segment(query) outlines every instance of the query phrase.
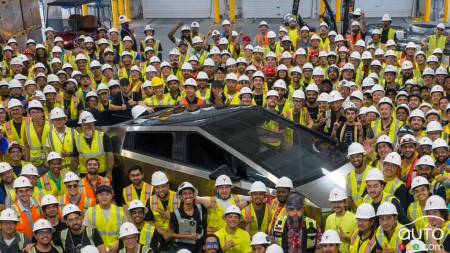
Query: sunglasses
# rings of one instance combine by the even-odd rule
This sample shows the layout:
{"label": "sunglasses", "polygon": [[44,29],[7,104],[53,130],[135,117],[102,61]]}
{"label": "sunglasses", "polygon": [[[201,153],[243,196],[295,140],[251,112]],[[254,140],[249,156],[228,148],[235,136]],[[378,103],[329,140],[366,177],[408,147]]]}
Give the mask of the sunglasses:
{"label": "sunglasses", "polygon": [[71,184],[66,186],[68,187],[66,188],[70,188],[68,189],[72,188],[76,188],[80,185],[76,184]]}
{"label": "sunglasses", "polygon": [[219,245],[218,242],[207,242],[206,247],[207,245],[207,249],[219,249]]}

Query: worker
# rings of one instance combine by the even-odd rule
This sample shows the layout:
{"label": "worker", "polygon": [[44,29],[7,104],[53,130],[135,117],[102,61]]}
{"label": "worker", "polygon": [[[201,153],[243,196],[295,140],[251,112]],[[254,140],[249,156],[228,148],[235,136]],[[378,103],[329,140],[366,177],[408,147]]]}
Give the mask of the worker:
{"label": "worker", "polygon": [[[155,226],[159,228],[164,231],[169,231],[170,214],[174,212],[179,206],[179,201],[176,192],[169,190],[169,180],[164,172],[157,171],[152,174],[151,180],[151,184],[153,187],[153,193],[150,197],[146,204],[148,211],[145,220],[154,222]],[[165,240],[160,242],[162,250],[167,250],[169,243]]]}
{"label": "worker", "polygon": [[251,241],[251,246],[253,250],[253,252],[258,253],[265,253],[268,247],[271,243],[267,234],[263,232],[258,232],[254,234]]}
{"label": "worker", "polygon": [[21,173],[23,168],[23,164],[24,166],[26,161],[22,160],[23,156],[23,151],[22,147],[19,143],[15,141],[11,141],[8,148],[7,153],[7,160],[13,169],[14,175],[18,177]]}
{"label": "worker", "polygon": [[269,226],[269,229],[268,234],[271,235],[273,231],[276,221],[287,215],[286,204],[286,202],[292,189],[293,189],[293,184],[292,180],[287,177],[282,177],[277,180],[277,181],[275,185],[276,195],[276,199],[273,200],[271,204],[272,208],[272,213],[271,222]]}
{"label": "worker", "polygon": [[350,161],[353,168],[346,176],[346,182],[347,196],[350,196],[351,202],[350,206],[351,206],[353,210],[362,203],[362,200],[366,193],[365,179],[367,175],[368,170],[365,160],[365,156],[366,152],[363,145],[359,143],[355,142],[348,147],[347,157]]}
{"label": "worker", "polygon": [[200,98],[196,96],[197,84],[197,83],[194,78],[189,78],[185,81],[184,86],[186,96],[181,100],[180,104],[185,106],[192,105],[203,105],[204,103],[204,101]]}
{"label": "worker", "polygon": [[42,175],[39,180],[37,184],[38,188],[42,189],[44,193],[53,195],[57,196],[65,194],[66,190],[65,186],[63,182],[64,178],[64,173],[62,170],[62,165],[63,159],[60,154],[54,152],[50,152],[47,156],[47,162],[49,166],[49,171]]}
{"label": "worker", "polygon": [[321,240],[319,244],[320,246],[321,252],[326,253],[336,253],[343,252],[338,249],[340,248],[342,243],[338,233],[334,230],[326,230],[323,234],[321,238]]}
{"label": "worker", "polygon": [[305,200],[303,196],[296,192],[291,192],[286,202],[287,214],[279,218],[275,224],[272,235],[277,244],[281,246],[285,252],[313,252],[317,247],[321,237],[321,232],[316,221],[304,215]]}
{"label": "worker", "polygon": [[187,249],[193,252],[199,252],[202,248],[206,233],[207,223],[207,210],[200,204],[195,203],[195,200],[198,194],[198,190],[189,182],[184,182],[179,185],[177,192],[177,196],[181,199],[180,207],[171,214],[169,228],[170,226],[170,238],[176,239],[173,248],[176,250],[183,249]]}
{"label": "worker", "polygon": [[81,210],[76,205],[68,204],[63,207],[62,211],[62,215],[68,227],[58,232],[57,232],[53,240],[54,244],[60,246],[65,252],[72,253],[79,252],[80,248],[89,245],[95,245],[100,253],[107,253],[102,239],[98,230],[91,226],[86,227],[82,225],[83,218]]}
{"label": "worker", "polygon": [[435,30],[435,34],[429,36],[423,39],[422,43],[427,49],[427,54],[428,56],[432,55],[433,51],[437,48],[444,50],[447,42],[447,37],[445,34],[445,26],[443,23],[439,23],[438,25],[437,23]]}
{"label": "worker", "polygon": [[376,216],[375,211],[372,205],[365,203],[359,205],[356,211],[355,218],[356,216],[358,230],[353,233],[350,243],[349,253],[356,253],[375,252],[376,241],[375,237],[376,223]]}
{"label": "worker", "polygon": [[120,225],[127,220],[126,219],[122,207],[119,207],[112,203],[112,189],[109,185],[105,185],[97,187],[96,197],[99,203],[94,207],[90,207],[86,213],[84,217],[83,226],[92,226],[96,228],[99,232],[107,250],[117,251],[119,246],[119,240],[118,236]]}
{"label": "worker", "polygon": [[430,188],[430,184],[428,180],[424,177],[420,176],[416,176],[412,181],[412,184],[410,192],[415,197],[415,201],[411,203],[408,207],[407,211],[408,219],[412,221],[415,221],[413,225],[415,231],[422,231],[426,228],[428,224],[427,219],[423,219],[424,213],[423,209],[424,209],[427,200],[431,195]]}
{"label": "worker", "polygon": [[74,204],[78,206],[82,213],[85,213],[89,207],[92,207],[96,205],[95,199],[90,198],[80,191],[80,178],[73,172],[70,171],[64,174],[64,184],[66,189],[66,193],[62,195],[58,196],[60,206],[64,206],[68,204]]}
{"label": "worker", "polygon": [[[429,155],[422,155],[424,156],[420,157],[417,163],[415,168],[418,176],[421,176],[427,179],[430,184],[430,193],[433,195],[438,195],[445,199],[446,199],[446,189],[444,185],[444,182],[439,182],[439,181],[435,179],[435,174],[434,176],[433,172],[436,168],[436,163],[434,159]],[[440,139],[436,141],[436,145],[435,146],[444,140]],[[446,145],[447,145],[445,141],[441,144]]]}
{"label": "worker", "polygon": [[59,205],[58,201],[54,195],[45,195],[41,200],[42,213],[44,218],[50,222],[54,229],[54,234],[56,231],[56,233],[68,227],[67,226],[64,222],[61,221],[60,216],[60,212]]}
{"label": "worker", "polygon": [[[332,230],[337,232],[339,237],[341,241],[339,249],[339,252],[348,252],[349,247],[352,234],[357,230],[357,225],[356,221],[355,214],[351,212],[346,210],[346,204],[347,196],[344,190],[338,187],[331,189],[329,199],[333,212],[326,220],[325,230]],[[323,235],[322,238],[323,241]]]}
{"label": "worker", "polygon": [[81,112],[83,108],[83,105],[80,100],[75,94],[77,89],[78,84],[77,80],[73,79],[68,79],[64,82],[63,89],[63,96],[62,94],[63,99],[62,103],[63,105],[63,109],[66,115],[68,115],[68,124],[71,126],[76,126],[77,121]]}
{"label": "worker", "polygon": [[333,130],[331,134],[332,137],[337,140],[339,144],[345,148],[350,147],[351,143],[358,142],[362,143],[364,140],[362,125],[357,122],[358,107],[352,102],[348,102],[343,105],[343,110],[345,118],[345,122],[341,122],[337,121],[334,124]]}
{"label": "worker", "polygon": [[18,199],[14,202],[12,207],[19,217],[20,221],[17,225],[17,231],[22,233],[31,239],[32,236],[32,224],[38,220],[41,216],[41,208],[39,203],[31,197],[31,193],[33,187],[27,177],[20,176],[14,180],[14,188]]}
{"label": "worker", "polygon": [[45,163],[46,149],[44,144],[48,137],[50,131],[50,127],[48,123],[45,119],[44,114],[42,103],[37,100],[33,100],[29,102],[27,110],[30,116],[30,117],[25,119],[25,126],[22,130],[21,137],[22,135],[24,146],[24,153],[27,161],[28,160],[37,167],[40,175],[44,174],[46,172]]}
{"label": "worker", "polygon": [[87,170],[87,174],[83,177],[82,178],[80,184],[80,192],[85,195],[89,198],[93,199],[95,203],[96,201],[96,192],[98,187],[100,186],[107,185],[111,185],[111,181],[107,178],[99,175],[98,172],[100,167],[100,163],[98,159],[94,157],[90,158],[88,158],[85,165]]}
{"label": "worker", "polygon": [[112,178],[112,171],[114,164],[114,160],[112,152],[112,146],[111,141],[108,135],[95,129],[95,124],[96,120],[90,112],[84,111],[80,114],[78,123],[81,124],[81,130],[76,139],[76,149],[78,154],[74,154],[79,156],[79,173],[84,176],[87,172],[87,160],[90,158],[95,157],[100,165],[98,173],[107,177],[110,181]]}
{"label": "worker", "polygon": [[153,249],[145,245],[140,244],[139,241],[139,232],[134,224],[129,222],[125,222],[120,226],[119,237],[120,239],[123,243],[124,247],[117,252],[122,253],[149,253],[153,252]]}
{"label": "worker", "polygon": [[240,195],[231,194],[232,182],[230,178],[226,175],[221,175],[216,178],[215,184],[216,192],[215,196],[207,197],[199,197],[195,200],[204,206],[208,211],[208,233],[213,233],[217,231],[225,226],[225,221],[223,220],[223,216],[225,211],[229,206],[236,205],[243,208],[245,204]]}
{"label": "worker", "polygon": [[144,181],[144,175],[142,167],[138,165],[133,165],[128,171],[128,177],[131,183],[131,184],[123,189],[123,196],[124,204],[128,205],[132,200],[139,199],[145,204],[150,197],[153,191],[152,186]]}
{"label": "worker", "polygon": [[379,206],[376,214],[379,220],[380,225],[375,233],[376,243],[376,247],[377,251],[389,250],[393,252],[406,252],[402,245],[407,245],[409,242],[408,236],[404,236],[411,231],[401,225],[398,219],[398,214],[396,206],[389,202],[384,202]]}
{"label": "worker", "polygon": [[381,30],[381,42],[382,44],[386,44],[388,40],[393,40],[397,43],[397,39],[396,30],[391,27],[392,19],[389,14],[384,14],[381,20],[383,22],[383,26]]}
{"label": "worker", "polygon": [[401,205],[399,200],[394,196],[389,194],[384,191],[385,183],[383,174],[380,170],[376,169],[370,169],[367,174],[366,178],[366,182],[367,194],[363,199],[363,203],[367,203],[372,204],[376,211],[380,205],[386,202],[390,202],[396,207],[398,215],[398,219],[401,224],[408,224],[408,220],[402,205]]}
{"label": "worker", "polygon": [[10,142],[14,141],[20,144],[21,145],[23,145],[23,140],[22,142],[21,134],[24,128],[25,128],[25,123],[24,125],[25,118],[23,117],[24,109],[22,104],[19,100],[15,99],[10,99],[8,102],[8,111],[10,116],[10,120],[5,123],[3,128],[5,133],[5,135]]}
{"label": "worker", "polygon": [[63,168],[65,171],[77,169],[77,157],[74,157],[74,149],[76,149],[75,143],[76,133],[75,129],[66,126],[67,122],[67,117],[63,109],[57,107],[52,109],[50,113],[50,121],[52,122],[52,126],[46,142],[46,146],[48,150],[56,152],[60,154],[63,158]]}
{"label": "worker", "polygon": [[30,243],[30,238],[26,237],[25,235],[21,233],[16,230],[16,226],[19,222],[19,218],[16,212],[12,209],[9,208],[4,210],[0,214],[0,222],[1,226],[0,231],[0,252],[22,252],[25,246]]}
{"label": "worker", "polygon": [[[436,195],[433,195],[428,198],[425,205],[424,211],[429,217],[429,225],[427,228],[427,233],[425,237],[428,245],[432,246],[432,248],[441,250],[444,252],[450,251],[450,240],[449,229],[450,225],[449,216],[449,212],[445,200],[440,197]],[[435,236],[436,230],[444,231],[443,232],[440,237]]]}
{"label": "worker", "polygon": [[[383,171],[384,180],[385,184],[384,189],[384,193],[395,197],[399,200],[401,205],[406,207],[409,203],[407,188],[406,189],[405,183],[400,180],[397,176],[400,172],[401,164],[401,156],[396,152],[392,152],[387,155],[385,159],[384,158],[382,173]],[[405,137],[409,138],[407,134],[401,139],[405,141]]]}
{"label": "worker", "polygon": [[391,99],[387,97],[382,97],[377,104],[377,108],[380,113],[380,118],[375,121],[371,122],[371,128],[373,132],[375,138],[377,138],[385,133],[390,137],[392,143],[397,143],[397,130],[401,127],[401,123],[394,117],[392,113],[394,105]]}
{"label": "worker", "polygon": [[264,183],[260,181],[256,181],[252,183],[250,190],[251,202],[242,211],[243,220],[242,222],[244,226],[246,231],[252,236],[258,232],[268,233],[269,227],[271,220],[272,214],[270,205],[263,202],[266,198],[267,189]]}
{"label": "worker", "polygon": [[[37,187],[37,182],[39,178],[39,175],[36,167],[30,163],[28,163],[23,166],[22,171],[20,175],[25,177],[28,178],[33,188],[32,191],[32,199],[36,202],[34,203],[39,203],[41,198],[45,195],[43,191]],[[5,202],[5,206],[9,208],[13,205],[13,204],[17,199],[16,191],[13,187],[9,192],[9,196],[6,198]]]}
{"label": "worker", "polygon": [[10,191],[13,190],[14,176],[13,168],[11,167],[9,163],[5,162],[0,162],[0,180],[1,178],[0,187],[0,210],[1,210],[5,209],[5,205],[7,197],[10,196]]}
{"label": "worker", "polygon": [[269,42],[268,33],[269,26],[267,22],[263,20],[259,24],[259,32],[255,37],[254,41],[256,45],[258,45],[262,47],[267,47],[269,46]]}
{"label": "worker", "polygon": [[306,105],[305,97],[305,93],[300,89],[293,91],[292,98],[293,107],[288,110],[284,113],[285,118],[286,118],[299,124],[305,127],[312,128],[314,123],[308,111],[308,109]]}
{"label": "worker", "polygon": [[130,214],[130,220],[136,227],[140,233],[139,243],[143,245],[148,245],[156,251],[159,247],[159,235],[158,230],[165,233],[159,229],[157,229],[154,225],[144,221],[145,213],[147,210],[143,202],[138,199],[133,199],[128,205],[128,211]]}
{"label": "worker", "polygon": [[215,235],[219,238],[220,244],[222,246],[223,252],[228,253],[248,253],[252,252],[250,234],[249,236],[248,232],[239,228],[240,219],[242,218],[241,210],[236,205],[231,205],[227,207],[224,213],[224,217],[226,225],[216,232],[215,231]]}
{"label": "worker", "polygon": [[52,234],[54,230],[50,222],[44,219],[38,219],[34,224],[32,230],[33,228],[33,235],[36,240],[36,244],[27,252],[34,253],[44,252],[57,253],[61,253],[64,251],[60,247],[53,244],[53,238]]}

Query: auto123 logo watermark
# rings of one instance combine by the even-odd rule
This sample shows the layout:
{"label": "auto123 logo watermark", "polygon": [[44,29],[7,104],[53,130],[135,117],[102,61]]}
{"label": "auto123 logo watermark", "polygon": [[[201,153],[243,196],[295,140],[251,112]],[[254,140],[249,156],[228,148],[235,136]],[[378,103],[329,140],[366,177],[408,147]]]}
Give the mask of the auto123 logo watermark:
{"label": "auto123 logo watermark", "polygon": [[[406,241],[417,240],[424,240],[428,243],[430,235],[435,241],[439,241],[443,240],[445,235],[443,230],[439,228],[426,227],[424,228],[416,229],[414,225],[419,221],[425,218],[428,224],[428,218],[433,218],[438,219],[444,222],[446,221],[439,216],[429,215],[425,215],[420,217],[408,224],[402,225],[402,227],[398,233],[398,237],[403,241],[408,240]],[[409,243],[405,245],[403,244],[400,245],[400,250],[419,250],[420,245],[413,243]],[[440,250],[442,246],[441,245],[425,244],[426,250],[431,251]],[[411,229],[407,228],[411,226]]]}

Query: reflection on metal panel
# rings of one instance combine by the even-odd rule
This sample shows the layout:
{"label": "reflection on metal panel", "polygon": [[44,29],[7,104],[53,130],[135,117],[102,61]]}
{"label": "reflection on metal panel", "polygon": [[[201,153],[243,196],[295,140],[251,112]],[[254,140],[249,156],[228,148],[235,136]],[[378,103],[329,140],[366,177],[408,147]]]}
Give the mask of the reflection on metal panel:
{"label": "reflection on metal panel", "polygon": [[[285,13],[290,13],[292,10],[292,0],[263,1],[259,0],[243,0],[242,3],[243,18],[282,18]],[[301,0],[300,2],[299,11],[300,15],[304,18],[308,18],[312,16],[313,0]]]}
{"label": "reflection on metal panel", "polygon": [[144,18],[207,18],[211,17],[211,11],[212,5],[210,0],[173,0],[169,1],[165,0],[142,0],[143,14]]}

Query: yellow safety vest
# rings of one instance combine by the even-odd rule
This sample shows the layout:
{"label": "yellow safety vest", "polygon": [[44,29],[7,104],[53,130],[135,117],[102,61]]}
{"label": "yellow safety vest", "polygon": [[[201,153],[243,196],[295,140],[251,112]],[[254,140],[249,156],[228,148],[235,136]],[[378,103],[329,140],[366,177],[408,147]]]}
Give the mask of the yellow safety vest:
{"label": "yellow safety vest", "polygon": [[59,191],[57,184],[54,180],[50,178],[50,174],[51,172],[49,171],[40,177],[38,181],[38,185],[40,186],[42,191],[46,194],[54,195],[55,196],[64,195],[66,192],[66,188],[64,182],[64,172],[62,169],[59,179]]}
{"label": "yellow safety vest", "polygon": [[[209,198],[212,207],[207,209],[208,213],[207,219],[208,225],[208,230],[217,231],[221,228],[226,226],[226,224],[223,218],[225,211],[220,205],[218,200],[216,196]],[[232,194],[230,197],[231,201],[230,205],[237,205],[241,200],[241,196]]]}
{"label": "yellow safety vest", "polygon": [[43,134],[39,137],[37,134],[33,123],[31,118],[25,118],[25,127],[24,132],[21,137],[26,136],[26,141],[29,147],[30,151],[30,162],[37,167],[41,166],[46,162],[45,141],[47,140],[50,129],[48,122],[45,122],[42,133]]}
{"label": "yellow safety vest", "polygon": [[144,103],[149,107],[155,108],[153,107],[167,106],[166,102],[166,98],[165,94],[162,100],[159,100],[156,95],[152,95],[154,96],[149,97],[144,100]]}
{"label": "yellow safety vest", "polygon": [[262,223],[261,221],[261,226],[258,226],[258,219],[252,203],[246,207],[242,210],[242,215],[245,221],[248,222],[245,228],[245,229],[252,237],[256,232],[261,232],[268,233],[268,230],[270,222],[271,216],[272,216],[270,208],[268,204],[264,204],[264,215]]}
{"label": "yellow safety vest", "polygon": [[[316,247],[317,239],[317,230],[318,232],[317,222],[314,220],[305,216],[303,216],[304,221],[305,225],[305,229],[303,229],[303,233],[306,233],[306,250],[310,250]],[[286,226],[286,223],[288,216],[284,216],[276,222],[275,225],[273,232],[273,235],[276,243],[281,246],[283,245],[284,240],[288,239],[287,238],[283,238],[284,230]]]}
{"label": "yellow safety vest", "polygon": [[389,28],[388,33],[388,40],[394,40],[395,38],[396,30],[392,28]]}
{"label": "yellow safety vest", "polygon": [[376,245],[376,239],[374,235],[371,237],[363,241],[361,240],[361,236],[359,235],[359,231],[355,231],[351,239],[350,246],[350,253],[371,253],[374,248]]}
{"label": "yellow safety vest", "polygon": [[207,87],[206,94],[203,96],[200,91],[201,90],[197,90],[196,93],[196,95],[197,97],[202,99],[204,101],[209,101],[209,100],[211,96],[211,90],[208,88]]}
{"label": "yellow safety vest", "polygon": [[[279,203],[277,199],[275,199],[272,204],[272,211],[271,222],[269,226],[269,229],[268,234],[272,234],[275,223],[284,216],[286,215],[287,211],[286,207],[284,206],[279,209]],[[278,212],[276,211],[279,210]]]}
{"label": "yellow safety vest", "polygon": [[358,206],[363,203],[362,202],[363,198],[365,194],[364,193],[366,189],[366,183],[365,179],[367,175],[368,169],[367,167],[363,172],[362,175],[362,180],[360,185],[359,186],[356,178],[356,174],[355,170],[353,170],[349,173],[347,174],[346,179],[346,185],[347,189],[349,189],[351,193],[351,197],[356,206]]}
{"label": "yellow safety vest", "polygon": [[[67,128],[66,131],[65,135],[63,140],[60,139],[57,132],[56,128],[52,126],[50,126],[51,130],[50,129],[50,133],[48,136],[48,141],[46,146],[50,148],[51,150],[60,154],[64,151],[69,153],[73,153],[73,148],[77,132],[72,128]],[[72,162],[72,157],[65,157],[64,159],[63,166],[66,171],[70,170],[70,166]]]}
{"label": "yellow safety vest", "polygon": [[109,249],[116,245],[119,241],[119,231],[120,225],[124,222],[125,218],[124,213],[122,207],[119,207],[111,203],[111,212],[108,220],[103,214],[102,208],[98,204],[94,207],[90,207],[87,212],[89,224],[97,228],[104,242],[106,248]]}
{"label": "yellow safety vest", "polygon": [[[153,213],[153,214],[155,221],[155,225],[160,228],[166,230],[170,229],[169,228],[169,220],[164,218],[158,211],[164,211],[166,210],[162,204],[162,203],[159,198],[156,194],[152,194],[154,195],[151,195],[149,200],[150,206],[150,208]],[[170,191],[169,192],[169,201],[167,207],[166,207],[169,212],[172,213],[179,207],[179,204],[176,192]]]}
{"label": "yellow safety vest", "polygon": [[428,55],[431,55],[434,50],[434,49],[439,48],[443,50],[445,49],[447,37],[444,35],[442,35],[438,37],[435,35],[430,35],[428,42]]}
{"label": "yellow safety vest", "polygon": [[4,126],[5,131],[4,131],[9,142],[13,142],[14,141],[18,142],[21,145],[25,144],[20,135],[25,129],[25,118],[23,118],[20,131],[19,133],[14,126],[13,121],[12,119],[4,123],[3,128]]}
{"label": "yellow safety vest", "polygon": [[[402,126],[402,123],[395,118],[393,116],[389,131],[388,135],[392,142],[393,143],[395,144],[397,140],[397,133],[398,129]],[[381,119],[377,119],[371,123],[372,131],[373,129],[374,136],[378,136],[382,131],[382,123]]]}
{"label": "yellow safety vest", "polygon": [[155,227],[149,223],[145,223],[140,232],[139,243],[143,245],[149,245],[151,242],[155,233]]}
{"label": "yellow safety vest", "polygon": [[[382,199],[380,203],[381,204],[387,201],[393,203],[391,202],[395,199],[399,200],[396,197],[386,193],[383,193],[383,195]],[[363,203],[373,204],[371,203],[373,203],[373,199],[367,194],[363,199]]]}
{"label": "yellow safety vest", "polygon": [[150,197],[153,191],[153,187],[150,184],[143,182],[143,186],[141,190],[141,193],[139,197],[137,196],[137,192],[133,184],[131,184],[125,188],[123,190],[123,198],[127,206],[132,200],[138,199],[143,203],[145,204]]}
{"label": "yellow safety vest", "polygon": [[[446,221],[446,222],[442,228],[441,227],[443,234],[442,236],[441,234],[442,240],[438,240],[439,245],[444,246],[444,242],[446,239],[450,234],[450,221]],[[428,240],[426,240],[426,243],[428,243]]]}
{"label": "yellow safety vest", "polygon": [[60,102],[64,105],[60,106],[66,110],[69,109],[70,115],[67,116],[72,120],[74,120],[78,119],[78,113],[77,106],[80,102],[80,100],[77,96],[73,96],[71,99],[70,104],[70,108],[66,108],[64,103],[62,102]]}
{"label": "yellow safety vest", "polygon": [[171,93],[166,93],[165,96],[164,101],[164,105],[172,106],[179,105],[181,100],[181,95],[180,95],[176,98],[171,98],[173,97],[169,94]]}
{"label": "yellow safety vest", "polygon": [[76,146],[79,153],[79,163],[78,165],[80,173],[87,173],[86,163],[89,158],[97,158],[100,164],[99,173],[105,172],[107,168],[106,164],[107,162],[107,155],[104,150],[103,141],[103,137],[104,133],[96,130],[95,129],[92,142],[90,147],[86,142],[84,133],[78,134],[76,140]]}
{"label": "yellow safety vest", "polygon": [[[394,233],[393,234],[392,238],[388,239],[385,234],[383,228],[379,226],[376,231],[375,236],[378,243],[382,248],[383,249],[393,249],[395,253],[396,252],[402,252],[401,246],[402,242],[403,241],[399,238],[404,238],[406,233],[408,233],[408,229],[400,224],[397,224],[397,226]],[[401,234],[403,236],[398,236]]]}
{"label": "yellow safety vest", "polygon": [[[408,219],[411,221],[416,221],[414,224],[416,231],[420,231],[420,229],[426,228],[428,225],[427,219],[422,218],[421,217],[425,214],[424,213],[418,201],[415,201],[408,206],[407,213]],[[422,219],[417,220],[418,218],[420,218]]]}
{"label": "yellow safety vest", "polygon": [[400,179],[396,178],[395,179],[388,182],[386,182],[386,184],[384,188],[384,192],[393,196],[395,195],[395,191],[402,185],[404,185],[404,184]]}

